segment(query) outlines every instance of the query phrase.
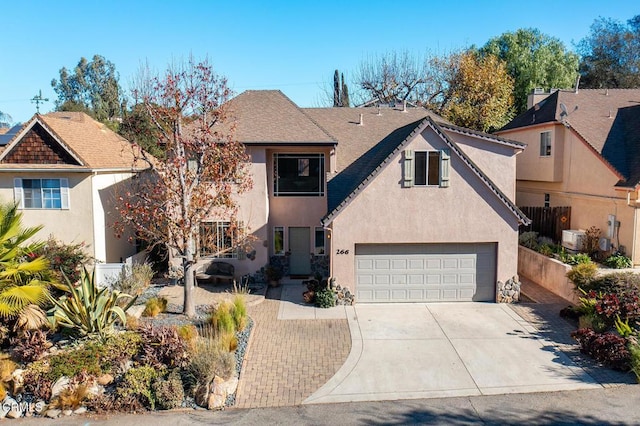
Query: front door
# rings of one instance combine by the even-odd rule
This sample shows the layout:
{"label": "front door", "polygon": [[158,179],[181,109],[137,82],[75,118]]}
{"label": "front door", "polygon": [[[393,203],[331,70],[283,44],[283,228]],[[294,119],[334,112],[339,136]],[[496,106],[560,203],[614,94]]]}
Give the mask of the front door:
{"label": "front door", "polygon": [[290,275],[309,275],[311,271],[310,258],[310,227],[289,227],[289,248],[291,253],[290,256]]}

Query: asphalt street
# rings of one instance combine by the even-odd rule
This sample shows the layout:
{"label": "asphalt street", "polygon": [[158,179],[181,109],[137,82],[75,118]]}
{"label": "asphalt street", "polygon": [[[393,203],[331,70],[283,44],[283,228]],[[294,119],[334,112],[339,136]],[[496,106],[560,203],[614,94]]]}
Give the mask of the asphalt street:
{"label": "asphalt street", "polygon": [[124,425],[156,426],[163,425],[346,425],[384,425],[429,424],[464,425],[470,424],[499,425],[509,424],[554,425],[640,425],[640,385],[622,385],[615,388],[521,394],[515,394],[427,399],[330,404],[309,404],[292,407],[249,409],[231,409],[215,412],[203,410],[176,411],[126,415],[122,414],[102,417],[92,416],[76,416],[54,419],[31,419],[11,420],[18,425],[107,425],[111,426]]}

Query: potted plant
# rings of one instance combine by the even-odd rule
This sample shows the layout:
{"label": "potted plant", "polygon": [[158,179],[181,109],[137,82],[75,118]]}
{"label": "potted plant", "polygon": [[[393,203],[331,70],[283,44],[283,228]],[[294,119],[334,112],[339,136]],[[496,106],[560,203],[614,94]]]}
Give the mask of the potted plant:
{"label": "potted plant", "polygon": [[178,281],[183,278],[183,276],[184,272],[182,267],[178,265],[170,265],[169,269],[166,275],[166,278],[169,278],[172,285],[177,285]]}
{"label": "potted plant", "polygon": [[271,287],[277,287],[279,284],[280,279],[283,277],[283,273],[281,269],[272,265],[269,265],[265,270],[265,275],[268,282]]}

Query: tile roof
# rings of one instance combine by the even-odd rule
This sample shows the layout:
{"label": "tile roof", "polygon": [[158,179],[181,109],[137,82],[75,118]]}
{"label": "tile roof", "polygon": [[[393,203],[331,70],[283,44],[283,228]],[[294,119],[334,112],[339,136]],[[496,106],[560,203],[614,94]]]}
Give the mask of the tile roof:
{"label": "tile roof", "polygon": [[[94,120],[86,114],[81,112],[55,112],[42,115],[37,114],[21,128],[20,132],[14,135],[0,155],[4,154],[15,146],[26,132],[37,123],[41,125],[59,141],[67,151],[81,163],[80,168],[96,170],[97,169],[114,169],[131,170],[135,162],[132,146],[128,141],[102,124]],[[55,167],[51,165],[37,165],[11,164],[3,163],[0,167],[4,169],[11,168],[41,168],[78,169],[80,166],[64,165],[59,165]],[[140,161],[137,168],[146,168]]]}
{"label": "tile roof", "polygon": [[247,144],[296,144],[300,143],[315,144],[335,144],[336,140],[307,116],[304,112],[279,90],[250,90],[242,93],[229,102],[229,115],[236,125],[235,137],[241,142]]}
{"label": "tile roof", "polygon": [[635,186],[640,183],[640,89],[581,89],[577,92],[561,90],[554,93],[514,119],[498,132],[506,131],[544,123],[564,123],[579,135],[600,157],[606,163],[612,166],[623,178],[619,184]]}

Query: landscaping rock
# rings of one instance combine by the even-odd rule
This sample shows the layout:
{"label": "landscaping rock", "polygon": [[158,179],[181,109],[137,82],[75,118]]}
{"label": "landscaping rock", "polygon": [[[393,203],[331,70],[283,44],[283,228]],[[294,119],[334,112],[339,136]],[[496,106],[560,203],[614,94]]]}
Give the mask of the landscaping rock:
{"label": "landscaping rock", "polygon": [[521,288],[521,284],[517,275],[504,282],[498,281],[497,286],[497,303],[514,303],[519,302],[520,298]]}
{"label": "landscaping rock", "polygon": [[87,412],[87,408],[83,406],[80,407],[74,411],[72,412],[75,414],[83,414]]}
{"label": "landscaping rock", "polygon": [[6,397],[3,403],[3,410],[8,409],[10,410],[6,413],[6,417],[9,418],[16,419],[22,417],[23,413],[23,406],[14,399],[10,397]]}
{"label": "landscaping rock", "polygon": [[238,377],[233,377],[227,380],[220,377],[216,376],[211,383],[209,396],[207,402],[207,407],[209,410],[220,409],[225,406],[228,395],[232,394],[236,391],[238,384]]}
{"label": "landscaping rock", "polygon": [[15,395],[19,393],[21,393],[23,386],[24,380],[23,376],[24,370],[22,369],[16,369],[12,374],[11,378],[12,386],[12,394]]}
{"label": "landscaping rock", "polygon": [[97,383],[102,386],[104,386],[108,385],[114,381],[114,377],[112,375],[108,374],[103,374],[97,378]]}
{"label": "landscaping rock", "polygon": [[50,400],[58,396],[61,392],[69,387],[69,381],[70,381],[69,377],[63,376],[62,375],[53,385],[51,391],[51,396]]}
{"label": "landscaping rock", "polygon": [[145,309],[145,305],[134,305],[127,310],[126,313],[127,314],[138,319],[142,316],[142,314]]}
{"label": "landscaping rock", "polygon": [[69,409],[65,410],[61,413],[64,414],[66,416],[71,416],[69,415],[73,414],[73,410]]}
{"label": "landscaping rock", "polygon": [[56,418],[61,414],[61,410],[57,409],[50,409],[45,412],[45,417],[51,418],[55,419]]}
{"label": "landscaping rock", "polygon": [[0,419],[4,419],[9,411],[10,411],[10,407],[4,402],[10,397],[6,397],[4,401],[3,400],[1,405],[0,403]]}

